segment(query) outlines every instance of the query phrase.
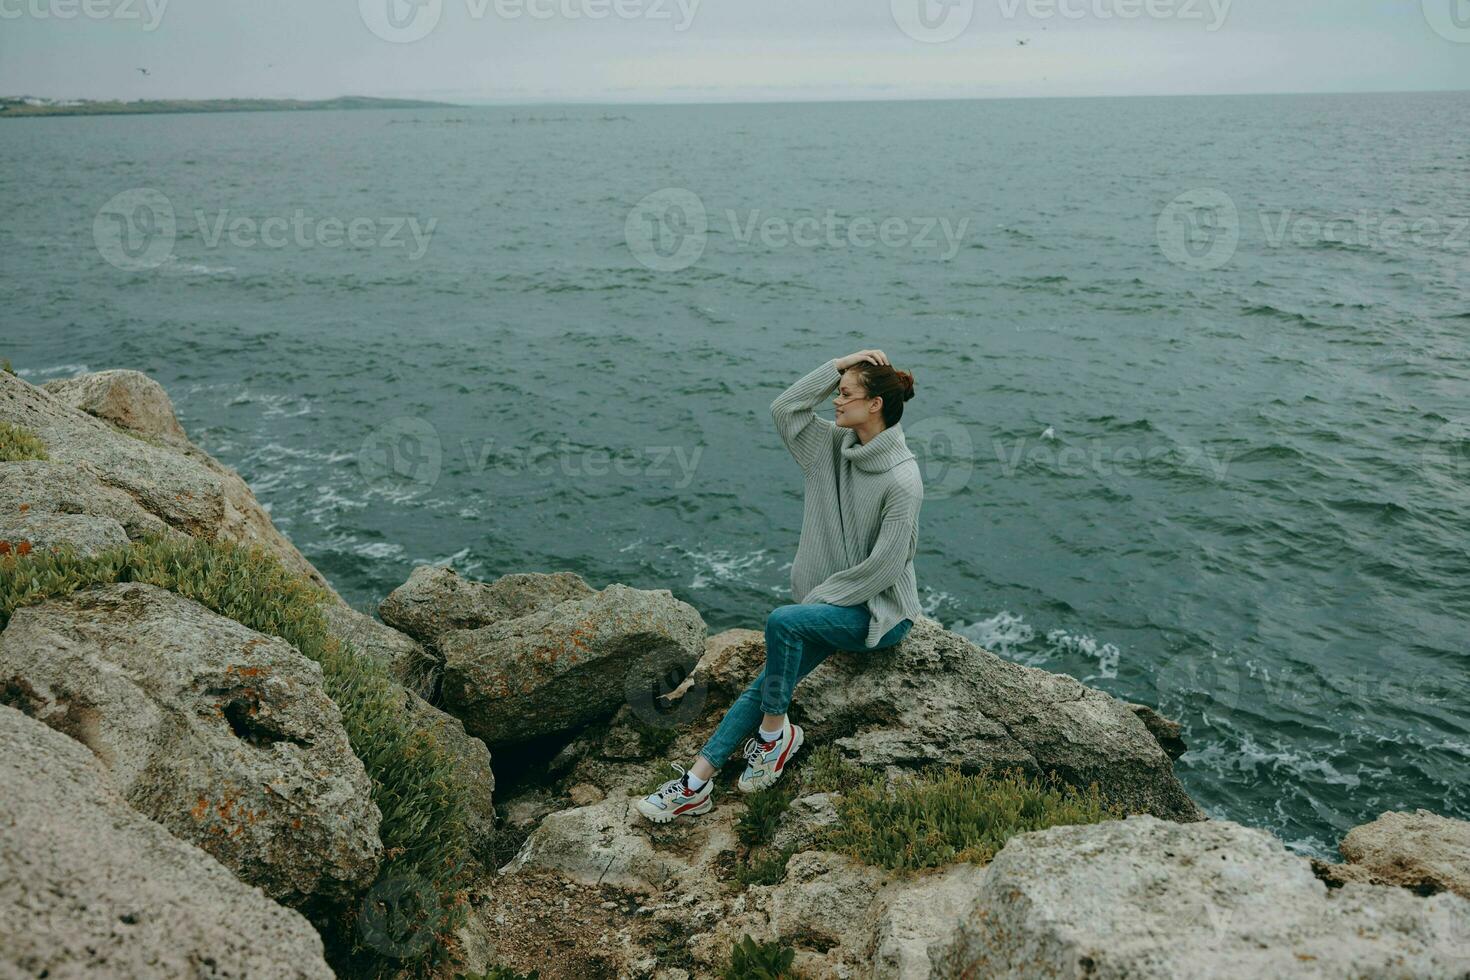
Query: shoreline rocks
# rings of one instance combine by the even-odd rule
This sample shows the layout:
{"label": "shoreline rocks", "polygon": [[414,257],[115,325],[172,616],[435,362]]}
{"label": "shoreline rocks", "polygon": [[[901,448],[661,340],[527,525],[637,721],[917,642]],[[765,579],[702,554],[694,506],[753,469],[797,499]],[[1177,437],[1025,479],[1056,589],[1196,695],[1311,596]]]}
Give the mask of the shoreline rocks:
{"label": "shoreline rocks", "polygon": [[278,901],[298,907],[314,900],[346,901],[372,883],[381,859],[380,816],[365,769],[353,753],[337,707],[323,689],[321,668],[283,641],[257,633],[172,592],[140,583],[122,583],[78,592],[17,610],[0,639],[0,700],[88,746],[108,770],[112,784],[133,807],[183,839],[195,844]]}
{"label": "shoreline rocks", "polygon": [[266,976],[307,980],[330,980],[334,975],[324,960],[322,941],[302,914],[268,900],[257,888],[243,883],[213,857],[135,811],[114,789],[99,761],[83,745],[14,709],[0,705],[0,828],[0,950],[4,950],[2,972],[19,971],[26,976],[115,976],[119,977]]}
{"label": "shoreline rocks", "polygon": [[1401,888],[1351,883],[1331,892],[1313,873],[1309,861],[1290,853],[1268,832],[1225,821],[1178,823],[1136,814],[1124,820],[1054,828],[1016,836],[989,862],[974,899],[972,917],[961,936],[944,948],[931,951],[946,976],[970,975],[1021,980],[1037,976],[1164,978],[1204,976],[1245,980],[1269,976],[1459,979],[1470,969],[1470,903],[1450,893],[1423,899]]}

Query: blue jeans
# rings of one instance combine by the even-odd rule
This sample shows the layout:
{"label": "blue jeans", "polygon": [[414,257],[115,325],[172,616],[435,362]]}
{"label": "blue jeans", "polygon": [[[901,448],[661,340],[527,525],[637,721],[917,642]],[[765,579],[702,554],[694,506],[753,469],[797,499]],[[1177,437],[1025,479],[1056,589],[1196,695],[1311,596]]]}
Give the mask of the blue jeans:
{"label": "blue jeans", "polygon": [[[870,616],[865,606],[841,606],[825,603],[780,605],[769,614],[765,626],[766,666],[730,707],[700,753],[717,771],[745,738],[754,733],[764,714],[785,714],[797,683],[836,650],[864,650]],[[879,648],[895,645],[905,637],[914,623],[904,618],[880,640]]]}

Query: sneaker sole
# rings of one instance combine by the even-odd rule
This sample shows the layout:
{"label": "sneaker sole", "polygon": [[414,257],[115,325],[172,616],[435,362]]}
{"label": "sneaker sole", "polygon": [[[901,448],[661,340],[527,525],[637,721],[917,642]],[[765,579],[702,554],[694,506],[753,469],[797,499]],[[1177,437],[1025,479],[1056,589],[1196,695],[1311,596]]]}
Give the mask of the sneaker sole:
{"label": "sneaker sole", "polygon": [[662,811],[656,810],[652,812],[644,808],[644,802],[640,800],[637,807],[641,814],[654,823],[663,824],[671,822],[682,817],[701,815],[710,811],[713,807],[712,795],[694,808],[678,813],[671,811]]}
{"label": "sneaker sole", "polygon": [[802,726],[792,723],[794,735],[791,749],[781,770],[777,772],[763,773],[755,779],[747,782],[742,779],[736,784],[740,790],[747,793],[755,792],[774,784],[784,772],[785,766],[789,764],[801,747],[804,741]]}

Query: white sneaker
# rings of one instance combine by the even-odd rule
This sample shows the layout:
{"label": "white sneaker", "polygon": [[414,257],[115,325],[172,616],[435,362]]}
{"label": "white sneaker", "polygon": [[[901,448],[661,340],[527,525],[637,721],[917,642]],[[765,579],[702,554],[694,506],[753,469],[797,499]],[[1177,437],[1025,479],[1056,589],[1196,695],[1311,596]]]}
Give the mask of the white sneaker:
{"label": "white sneaker", "polygon": [[682,816],[695,816],[709,812],[713,806],[711,795],[713,778],[707,780],[699,790],[690,789],[684,779],[685,770],[677,764],[670,763],[681,775],[667,782],[657,790],[637,802],[637,809],[647,818],[656,823],[668,823]]}
{"label": "white sneaker", "polygon": [[790,723],[789,716],[775,742],[763,742],[758,735],[747,740],[743,751],[748,763],[737,784],[742,792],[751,792],[766,788],[778,780],[787,764],[803,744],[803,732],[801,726]]}

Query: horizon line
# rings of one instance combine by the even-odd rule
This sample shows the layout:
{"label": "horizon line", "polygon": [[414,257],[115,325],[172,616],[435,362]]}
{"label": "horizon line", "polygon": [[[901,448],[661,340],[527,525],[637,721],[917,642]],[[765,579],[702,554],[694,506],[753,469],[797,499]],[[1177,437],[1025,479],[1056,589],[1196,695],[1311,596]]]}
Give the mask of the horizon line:
{"label": "horizon line", "polygon": [[1216,92],[1208,93],[1178,93],[987,95],[941,96],[927,95],[873,95],[777,98],[751,98],[747,97],[671,99],[666,97],[610,101],[605,98],[550,97],[528,101],[511,97],[477,96],[450,98],[431,95],[387,95],[356,92],[314,97],[276,95],[180,96],[160,96],[131,98],[34,95],[30,93],[0,95],[0,99],[39,99],[101,103],[171,102],[214,102],[240,100],[291,102],[315,102],[354,98],[435,102],[444,107],[464,108],[485,107],[588,106],[624,107],[636,106],[755,105],[871,103],[906,102],[955,102],[1130,99],[1191,99],[1308,96],[1393,95],[1410,94],[1467,94],[1470,89],[1404,88],[1400,89],[1374,89]]}

